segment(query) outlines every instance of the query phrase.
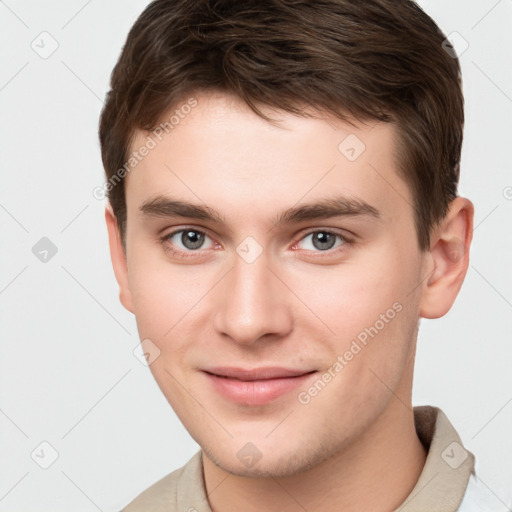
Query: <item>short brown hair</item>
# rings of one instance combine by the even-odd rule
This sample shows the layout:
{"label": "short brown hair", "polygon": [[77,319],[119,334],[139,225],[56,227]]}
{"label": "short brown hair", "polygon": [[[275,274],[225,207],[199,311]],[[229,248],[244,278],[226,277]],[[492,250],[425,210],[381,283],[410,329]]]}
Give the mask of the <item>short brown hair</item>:
{"label": "short brown hair", "polygon": [[[99,129],[102,159],[109,184],[127,163],[132,138],[136,130],[154,130],[166,112],[193,91],[212,90],[234,94],[248,104],[255,113],[268,120],[258,105],[275,107],[297,115],[306,115],[300,105],[306,104],[321,112],[330,113],[341,119],[375,120],[394,123],[397,129],[396,158],[398,173],[410,187],[414,201],[415,221],[419,248],[429,250],[431,230],[446,214],[449,203],[457,196],[464,118],[464,107],[459,62],[436,23],[411,0],[155,0],[149,4],[132,27],[111,77],[111,87],[101,114]],[[108,194],[124,245],[127,215],[124,184],[108,187]]]}

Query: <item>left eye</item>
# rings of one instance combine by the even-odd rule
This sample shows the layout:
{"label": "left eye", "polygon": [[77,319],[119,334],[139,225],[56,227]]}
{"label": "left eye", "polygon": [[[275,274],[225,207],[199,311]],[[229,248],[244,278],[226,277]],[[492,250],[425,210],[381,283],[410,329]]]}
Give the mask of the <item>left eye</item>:
{"label": "left eye", "polygon": [[[316,250],[324,252],[334,248],[346,244],[346,239],[342,235],[328,231],[318,230],[320,231],[311,232],[301,239],[301,242],[305,240],[310,239],[309,246],[310,247],[302,247],[303,249],[310,250]],[[338,238],[341,242],[335,245]]]}
{"label": "left eye", "polygon": [[211,239],[203,232],[193,229],[181,229],[183,230],[176,231],[164,237],[164,240],[171,242],[172,245],[176,246],[179,250],[190,251],[194,251],[198,249],[205,248],[203,246],[206,239]]}

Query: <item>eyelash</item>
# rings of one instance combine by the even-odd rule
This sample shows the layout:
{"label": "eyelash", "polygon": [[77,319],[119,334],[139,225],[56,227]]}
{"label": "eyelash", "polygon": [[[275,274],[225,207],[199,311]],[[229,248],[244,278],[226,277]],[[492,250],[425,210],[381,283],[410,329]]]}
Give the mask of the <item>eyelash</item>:
{"label": "eyelash", "polygon": [[[353,238],[341,234],[329,229],[321,229],[316,228],[303,234],[297,242],[293,244],[293,247],[308,236],[317,233],[326,233],[334,235],[343,240],[342,244],[336,247],[322,251],[318,250],[312,252],[316,253],[320,254],[312,257],[324,257],[322,255],[331,256],[346,249],[347,246],[351,246],[354,242]],[[193,231],[202,235],[209,236],[206,232],[192,227],[184,227],[163,236],[160,240],[166,252],[168,252],[175,256],[182,258],[194,257],[201,252],[201,249],[184,251],[172,247],[168,242],[175,235],[187,231]]]}

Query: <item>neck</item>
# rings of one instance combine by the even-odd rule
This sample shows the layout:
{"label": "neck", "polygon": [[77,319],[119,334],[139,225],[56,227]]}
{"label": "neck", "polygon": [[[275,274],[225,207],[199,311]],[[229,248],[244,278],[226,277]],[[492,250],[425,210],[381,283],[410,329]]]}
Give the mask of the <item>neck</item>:
{"label": "neck", "polygon": [[265,477],[251,478],[232,475],[216,465],[203,453],[204,478],[209,502],[213,512],[254,512],[264,510],[286,512],[296,511],[297,507],[313,512],[319,511],[326,512],[335,511],[354,512],[362,510],[385,511],[394,510],[400,506],[409,495],[422,472],[426,457],[426,451],[417,436],[414,424],[414,418],[409,396],[403,396],[404,401],[395,394],[375,422],[348,446],[313,468],[298,474],[281,478]]}

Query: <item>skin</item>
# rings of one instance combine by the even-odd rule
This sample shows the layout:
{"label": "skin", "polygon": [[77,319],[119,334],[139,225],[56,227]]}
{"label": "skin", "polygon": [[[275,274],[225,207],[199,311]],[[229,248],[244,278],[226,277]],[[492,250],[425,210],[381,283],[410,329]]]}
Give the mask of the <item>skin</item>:
{"label": "skin", "polygon": [[[204,477],[210,505],[214,512],[270,510],[389,511],[399,506],[411,492],[424,466],[426,453],[415,432],[411,402],[413,367],[419,318],[439,318],[452,306],[466,274],[472,233],[473,204],[465,198],[454,199],[445,218],[432,233],[430,251],[419,251],[414,223],[411,191],[398,175],[393,154],[395,130],[391,124],[377,123],[351,125],[319,113],[317,118],[305,118],[278,111],[267,112],[279,121],[277,127],[261,119],[239,100],[222,93],[195,93],[198,104],[126,177],[127,218],[126,254],[122,248],[115,218],[108,206],[105,212],[113,265],[123,305],[135,315],[141,339],[149,338],[161,351],[150,367],[158,385],[190,434],[203,449]],[[274,366],[317,371],[306,385],[261,406],[238,404],[217,393],[201,369],[213,366],[259,367]],[[363,215],[307,220],[290,224],[276,224],[277,215],[288,208],[339,195],[362,200],[379,211],[379,217]],[[364,329],[372,326],[396,302],[402,308],[306,405],[296,398],[330,368]],[[142,215],[140,205],[160,194],[216,209],[224,222]],[[181,234],[161,240],[181,227],[206,232],[204,245],[194,250],[182,245]],[[337,148],[348,134],[355,134],[367,147],[355,161],[349,161]],[[256,240],[263,252],[250,264],[235,251],[248,235]],[[236,453],[250,441],[262,456],[251,468],[243,464]],[[341,235],[331,249],[314,244],[313,229]],[[140,148],[149,133],[137,132],[131,149]]]}

